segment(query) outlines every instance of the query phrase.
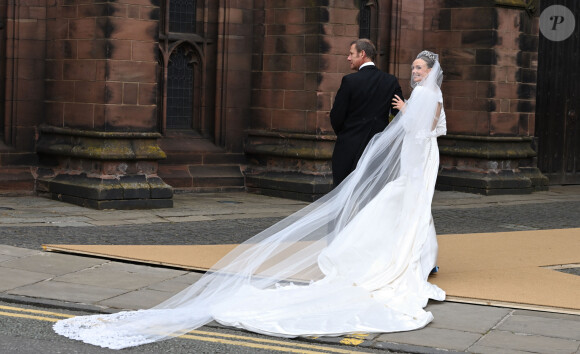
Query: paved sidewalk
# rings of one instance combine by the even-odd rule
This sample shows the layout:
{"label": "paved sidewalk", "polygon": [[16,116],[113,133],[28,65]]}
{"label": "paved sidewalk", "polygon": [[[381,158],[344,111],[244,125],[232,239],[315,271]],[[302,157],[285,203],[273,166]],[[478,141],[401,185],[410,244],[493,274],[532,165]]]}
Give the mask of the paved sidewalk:
{"label": "paved sidewalk", "polygon": [[[151,307],[192,283],[199,277],[198,273],[181,270],[120,262],[105,259],[41,251],[41,243],[126,244],[199,244],[240,242],[283,217],[303,207],[308,203],[243,193],[213,193],[195,194],[175,194],[174,208],[142,211],[99,211],[32,196],[18,197],[0,197],[0,300],[56,306],[104,312]],[[333,338],[321,337],[313,340],[321,342],[348,342],[356,345],[407,352],[534,353],[580,353],[580,315],[573,315],[447,302],[432,302],[427,306],[436,319],[424,329],[408,332]],[[580,186],[554,187],[550,191],[518,196],[484,196],[452,192],[436,192],[433,204],[433,215],[439,233],[488,232],[556,228],[580,227]]]}

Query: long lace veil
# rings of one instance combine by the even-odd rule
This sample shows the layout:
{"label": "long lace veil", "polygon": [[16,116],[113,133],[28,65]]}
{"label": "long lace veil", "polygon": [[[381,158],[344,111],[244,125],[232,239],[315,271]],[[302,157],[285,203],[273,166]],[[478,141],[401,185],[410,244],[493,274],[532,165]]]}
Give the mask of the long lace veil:
{"label": "long lace veil", "polygon": [[[306,284],[322,279],[325,275],[318,263],[318,256],[359,212],[389,183],[397,179],[403,174],[413,174],[415,164],[420,162],[422,150],[407,151],[405,161],[401,159],[403,146],[416,146],[408,139],[420,141],[422,131],[430,130],[437,106],[437,100],[442,72],[437,60],[429,74],[414,90],[407,103],[405,112],[398,114],[385,130],[371,140],[356,168],[339,186],[321,198],[242,243],[218,262],[197,282],[150,310],[129,311],[108,315],[83,316],[60,321],[53,327],[57,333],[92,344],[117,349],[156,341],[183,334],[212,321],[211,306],[233,296],[240,287],[248,285],[261,289],[271,288],[283,283]],[[427,197],[430,206],[431,196]]]}

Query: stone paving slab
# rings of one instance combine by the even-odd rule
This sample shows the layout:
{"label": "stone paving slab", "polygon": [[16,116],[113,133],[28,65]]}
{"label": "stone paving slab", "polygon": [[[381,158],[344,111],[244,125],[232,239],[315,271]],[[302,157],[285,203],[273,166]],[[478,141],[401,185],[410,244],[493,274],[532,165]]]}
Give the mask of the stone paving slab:
{"label": "stone paving slab", "polygon": [[83,257],[54,253],[39,253],[26,257],[22,257],[14,260],[3,262],[1,267],[19,269],[34,272],[45,273],[55,275],[61,275],[81,270],[106,262],[101,259]]}
{"label": "stone paving slab", "polygon": [[560,318],[558,319],[548,318],[537,316],[521,316],[515,315],[510,317],[496,328],[499,330],[509,331],[515,333],[535,334],[550,337],[576,340],[580,342],[580,321],[573,321]]}
{"label": "stone paving slab", "polygon": [[114,265],[108,264],[101,265],[103,266],[86,269],[76,272],[63,275],[55,278],[55,281],[78,284],[98,286],[106,284],[107,287],[118,289],[132,290],[136,290],[164,280],[170,279],[186,272],[183,271],[175,271],[162,274],[153,271],[149,275],[146,270],[142,272],[131,272],[115,269]]}
{"label": "stone paving slab", "polygon": [[437,328],[429,326],[417,331],[401,332],[383,334],[377,337],[377,341],[384,342],[391,342],[432,347],[442,349],[465,351],[480,339],[480,334],[458,330]]}
{"label": "stone paving slab", "polygon": [[7,291],[27,285],[34,284],[44,280],[52,277],[52,275],[44,273],[34,272],[18,269],[14,269],[10,268],[0,267],[0,291]]}
{"label": "stone paving slab", "polygon": [[0,254],[8,256],[17,257],[31,256],[32,255],[41,254],[42,252],[38,250],[34,250],[23,248],[6,245],[0,245]]}
{"label": "stone paving slab", "polygon": [[95,304],[100,301],[124,294],[128,290],[120,289],[115,289],[107,287],[100,287],[80,284],[76,284],[53,281],[46,281],[34,284],[17,288],[6,293],[10,295],[18,295],[36,298],[40,298],[88,304]]}
{"label": "stone paving slab", "polygon": [[502,308],[490,306],[483,306],[460,303],[448,302],[437,302],[431,301],[425,309],[432,312],[434,316],[434,321],[429,325],[432,327],[446,329],[451,329],[482,334],[487,332],[495,326],[513,311],[512,309]]}
{"label": "stone paving slab", "polygon": [[485,336],[469,349],[470,352],[479,353],[481,349],[494,349],[496,353],[503,353],[504,350],[514,350],[524,352],[555,354],[567,354],[574,353],[579,350],[580,342],[571,340],[526,334],[516,334],[504,331],[494,331]]}
{"label": "stone paving slab", "polygon": [[16,259],[16,257],[0,254],[0,263],[10,260]]}
{"label": "stone paving slab", "polygon": [[179,292],[195,282],[201,278],[203,273],[192,272],[187,274],[170,279],[155,283],[148,286],[147,289],[163,291],[169,291],[175,293]]}
{"label": "stone paving slab", "polygon": [[172,292],[149,289],[142,289],[137,291],[133,291],[101,301],[97,302],[96,305],[106,306],[118,309],[131,310],[135,310],[153,307],[166,300],[175,294]]}

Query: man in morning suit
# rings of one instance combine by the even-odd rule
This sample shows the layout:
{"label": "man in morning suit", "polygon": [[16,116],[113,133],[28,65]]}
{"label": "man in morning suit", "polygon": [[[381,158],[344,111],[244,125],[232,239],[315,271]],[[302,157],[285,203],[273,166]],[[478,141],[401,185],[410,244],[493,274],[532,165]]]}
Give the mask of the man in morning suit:
{"label": "man in morning suit", "polygon": [[333,182],[335,187],[343,181],[355,168],[366,146],[374,135],[384,130],[389,122],[389,113],[396,115],[398,111],[391,108],[393,99],[396,95],[403,98],[401,88],[396,77],[381,71],[374,65],[373,61],[376,55],[376,48],[369,39],[359,39],[351,43],[349,55],[347,59],[350,63],[350,69],[358,71],[343,77],[340,88],[337,92],[330,114],[331,124],[337,137],[332,157]]}

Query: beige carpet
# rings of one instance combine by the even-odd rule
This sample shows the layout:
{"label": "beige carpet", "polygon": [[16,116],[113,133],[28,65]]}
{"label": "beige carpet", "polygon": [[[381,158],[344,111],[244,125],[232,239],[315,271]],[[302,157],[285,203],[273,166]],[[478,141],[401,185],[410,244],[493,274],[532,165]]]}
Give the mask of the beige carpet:
{"label": "beige carpet", "polygon": [[[560,272],[553,269],[565,265],[580,267],[580,229],[562,229],[558,230],[525,231],[497,233],[439,235],[439,252],[438,263],[440,271],[429,279],[447,292],[448,300],[453,301],[557,312],[580,314],[580,276]],[[236,245],[149,246],[139,245],[43,245],[45,250],[72,253],[203,271],[209,268]]]}

